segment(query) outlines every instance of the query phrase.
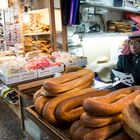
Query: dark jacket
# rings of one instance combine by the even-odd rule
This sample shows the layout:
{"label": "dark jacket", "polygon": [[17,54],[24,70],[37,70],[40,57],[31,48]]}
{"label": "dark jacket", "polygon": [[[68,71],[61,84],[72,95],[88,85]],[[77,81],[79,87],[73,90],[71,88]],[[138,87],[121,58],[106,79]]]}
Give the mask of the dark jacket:
{"label": "dark jacket", "polygon": [[128,54],[130,55],[120,55],[116,66],[115,69],[115,70],[126,73],[131,73],[133,76],[135,81],[135,85],[140,85],[140,55],[137,56],[133,54]]}

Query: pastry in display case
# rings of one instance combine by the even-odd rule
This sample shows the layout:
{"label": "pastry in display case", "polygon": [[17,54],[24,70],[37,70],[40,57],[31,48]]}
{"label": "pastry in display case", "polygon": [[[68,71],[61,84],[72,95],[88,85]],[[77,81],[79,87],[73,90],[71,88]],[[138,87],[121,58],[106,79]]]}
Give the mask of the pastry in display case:
{"label": "pastry in display case", "polygon": [[18,5],[17,3],[13,3],[10,8],[7,8],[3,10],[3,15],[4,13],[3,17],[4,29],[4,43],[5,47],[4,45],[5,49],[3,50],[9,50],[10,48],[14,49],[16,44],[21,44],[21,38],[20,27],[19,18],[18,9]]}
{"label": "pastry in display case", "polygon": [[26,22],[24,18],[23,21],[23,34],[26,34],[24,35],[31,33],[31,34],[38,33],[42,33],[46,32],[44,33],[49,33],[50,29],[49,23],[47,21],[46,16],[45,12],[46,13],[45,9],[43,13],[41,9],[40,11],[36,12],[38,13],[34,12],[30,12],[28,13],[29,19],[29,23],[27,20]]}
{"label": "pastry in display case", "polygon": [[[62,32],[61,15],[60,9],[54,9],[54,13],[50,12],[52,11],[52,5],[49,4],[52,2],[48,1],[42,0],[38,2],[28,0],[25,2],[19,0],[20,2],[21,19],[20,23],[21,22],[23,38],[23,44],[25,48],[25,52],[28,52],[37,50],[41,50],[43,53],[50,54],[54,51],[56,51],[54,48],[56,47],[54,42],[55,38],[55,34],[60,34],[58,33]],[[60,21],[55,27],[55,24],[56,18],[60,20]],[[54,28],[55,30],[52,29]]]}
{"label": "pastry in display case", "polygon": [[25,51],[28,52],[36,50],[40,50],[45,53],[50,54],[52,53],[51,43],[49,39],[48,37],[48,39],[42,36],[39,36],[38,39],[36,37],[32,36],[26,36],[25,35],[24,40]]}

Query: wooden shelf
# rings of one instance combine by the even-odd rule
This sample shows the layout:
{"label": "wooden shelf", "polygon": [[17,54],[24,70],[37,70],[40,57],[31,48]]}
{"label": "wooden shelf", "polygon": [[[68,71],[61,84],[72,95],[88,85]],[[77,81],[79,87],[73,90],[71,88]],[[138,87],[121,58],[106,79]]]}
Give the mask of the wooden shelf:
{"label": "wooden shelf", "polygon": [[136,13],[140,13],[140,9],[134,8],[129,7],[131,8],[128,7],[119,7],[109,6],[102,4],[98,4],[84,3],[86,4],[81,4],[81,6],[86,7],[97,7],[104,8],[110,10],[117,11],[115,10],[122,12],[129,12]]}
{"label": "wooden shelf", "polygon": [[44,12],[44,15],[47,11],[48,13],[48,8],[43,8],[45,9],[33,10],[27,12],[30,14],[38,14],[42,13],[43,14]]}
{"label": "wooden shelf", "polygon": [[34,123],[38,125],[39,129],[40,128],[45,132],[47,132],[45,133],[53,139],[56,140],[70,140],[70,135],[68,127],[67,129],[65,128],[66,129],[62,128],[57,127],[59,126],[56,127],[52,125],[46,121],[41,117],[34,111],[34,106],[32,106],[34,105],[30,106],[25,109],[28,116]]}
{"label": "wooden shelf", "polygon": [[42,35],[50,35],[50,32],[43,32],[39,33],[29,33],[23,35],[25,36],[29,36]]}
{"label": "wooden shelf", "polygon": [[[50,32],[43,32],[39,33],[29,33],[23,35],[25,36],[29,36],[42,35],[50,35]],[[61,31],[56,31],[57,34],[63,32]]]}

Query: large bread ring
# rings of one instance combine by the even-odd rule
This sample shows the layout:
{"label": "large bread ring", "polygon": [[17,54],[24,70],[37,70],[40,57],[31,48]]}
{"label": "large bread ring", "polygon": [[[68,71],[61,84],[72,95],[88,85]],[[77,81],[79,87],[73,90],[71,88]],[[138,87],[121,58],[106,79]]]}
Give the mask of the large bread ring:
{"label": "large bread ring", "polygon": [[41,92],[42,90],[45,94],[45,96],[53,97],[60,96],[62,94],[66,94],[68,92],[68,93],[71,92],[76,92],[81,90],[87,88],[91,87],[94,81],[92,80],[90,81],[89,81],[84,84],[79,86],[66,92],[62,92],[61,94],[50,92],[45,89],[44,88],[44,87],[41,88]]}
{"label": "large bread ring", "polygon": [[134,140],[140,140],[140,134],[135,131],[129,127],[126,123],[123,123],[123,127],[126,133]]}
{"label": "large bread ring", "polygon": [[42,95],[40,91],[41,90],[39,90],[35,92],[33,96],[33,103],[35,103],[36,99]]}
{"label": "large bread ring", "polygon": [[121,132],[107,139],[108,140],[132,140],[130,136],[124,131],[121,131]]}
{"label": "large bread ring", "polygon": [[117,114],[112,116],[104,117],[97,117],[88,115],[85,111],[81,116],[80,119],[86,127],[94,127],[95,128],[100,127],[111,124],[112,123],[118,122],[122,121],[122,115],[121,114]]}
{"label": "large bread ring", "polygon": [[43,85],[45,88],[45,85],[49,82],[53,83],[62,84],[66,82],[68,82],[83,76],[83,75],[87,74],[90,70],[86,69],[82,69],[75,72],[72,72],[61,75],[60,77],[50,78],[46,80],[45,81]]}
{"label": "large bread ring", "polygon": [[58,122],[56,119],[55,115],[54,114],[56,108],[58,104],[65,100],[65,99],[69,99],[67,98],[78,96],[86,93],[95,91],[97,89],[92,88],[88,88],[81,91],[75,92],[68,92],[65,94],[63,94],[59,96],[54,98],[45,104],[43,108],[43,115],[44,119],[48,120],[49,122],[53,124],[57,124]]}
{"label": "large bread ring", "polygon": [[134,103],[134,104],[140,111],[140,95],[139,95],[135,98]]}
{"label": "large bread ring", "polygon": [[[124,96],[126,97],[120,99],[115,102],[111,103],[107,102],[109,103],[105,103],[105,101],[99,101],[95,99],[97,98],[89,98],[84,100],[83,105],[84,109],[88,114],[96,116],[107,116],[115,114],[121,112],[124,107],[131,101],[135,99],[136,96],[140,94],[140,90],[139,89],[137,90],[132,93],[130,92],[129,94],[131,95]],[[113,102],[116,99],[112,99]],[[108,95],[110,94],[106,95],[106,96],[110,96]],[[109,100],[111,100],[110,98]]]}
{"label": "large bread ring", "polygon": [[94,77],[94,73],[93,72],[89,70],[88,73],[87,73],[84,75],[78,78],[71,81],[66,82],[62,84],[58,84],[53,82],[47,82],[43,85],[44,89],[46,89],[50,92],[54,93],[55,94],[65,92],[75,88],[86,83],[87,82],[92,81]]}
{"label": "large bread ring", "polygon": [[55,115],[58,121],[59,120],[61,122],[65,121],[68,122],[72,122],[79,119],[81,114],[84,112],[82,105],[83,100],[90,97],[102,96],[107,94],[111,92],[110,90],[96,90],[98,91],[94,90],[96,91],[88,92],[86,93],[78,96],[69,98],[63,101],[57,106],[55,111]]}
{"label": "large bread ring", "polygon": [[34,104],[36,112],[40,115],[42,115],[42,110],[47,101],[49,101],[49,98],[46,97],[42,95],[43,96],[38,97],[35,102]]}
{"label": "large bread ring", "polygon": [[122,112],[124,121],[130,128],[140,134],[140,115],[137,110],[137,109],[132,101],[131,103],[130,103],[126,106]]}
{"label": "large bread ring", "polygon": [[97,97],[93,97],[94,100],[105,103],[111,103],[116,101],[130,94],[135,91],[135,90],[140,89],[140,86],[134,86],[130,87],[119,89],[115,91],[114,91],[109,94],[105,96]]}
{"label": "large bread ring", "polygon": [[83,125],[82,125],[73,133],[72,138],[72,140],[83,140],[84,135],[85,135],[89,132],[93,130],[92,128],[86,127]]}
{"label": "large bread ring", "polygon": [[77,120],[79,121],[76,121],[71,125],[70,130],[71,135],[73,135],[77,129],[83,125],[83,122],[81,120]]}
{"label": "large bread ring", "polygon": [[95,129],[94,129],[86,134],[84,135],[83,140],[104,140],[111,136],[113,134],[118,131],[122,128],[122,123],[120,122],[112,124],[110,124],[110,125]]}

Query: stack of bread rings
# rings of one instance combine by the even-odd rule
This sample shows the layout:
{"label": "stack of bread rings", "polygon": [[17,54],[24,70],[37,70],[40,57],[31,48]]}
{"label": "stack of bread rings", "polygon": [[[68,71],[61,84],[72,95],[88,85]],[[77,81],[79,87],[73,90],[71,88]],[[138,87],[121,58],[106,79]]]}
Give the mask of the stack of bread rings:
{"label": "stack of bread rings", "polygon": [[140,111],[140,95],[138,95],[135,99],[135,100],[129,103],[124,109],[122,113],[124,122],[123,125],[123,127],[126,132],[132,139],[136,140],[140,140],[140,113],[139,115]]}
{"label": "stack of bread rings", "polygon": [[80,115],[84,112],[82,105],[83,100],[90,97],[101,96],[108,94],[111,90],[102,90],[98,91],[94,88],[90,88],[93,82],[94,77],[94,73],[90,70],[86,69],[82,69],[77,71],[63,74],[62,76],[55,78],[50,78],[45,81],[41,89],[34,94],[33,99],[35,107],[35,111],[46,120],[50,123],[53,124],[57,124],[61,123],[66,122],[70,123],[80,119]]}
{"label": "stack of bread rings", "polygon": [[[80,120],[77,121],[73,123],[70,129],[70,131],[72,135],[72,140],[107,140],[105,139],[114,140],[127,140],[132,139],[127,134],[126,132],[122,130],[123,123],[122,119],[123,119],[121,111],[126,107],[127,103],[128,104],[134,100],[136,96],[140,94],[140,87],[138,86],[132,86],[134,87],[123,88],[112,92],[106,95],[99,97],[94,97],[88,98],[83,101],[83,107],[85,112],[81,114]],[[140,125],[140,121],[139,119],[139,123]]]}

